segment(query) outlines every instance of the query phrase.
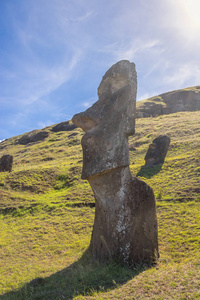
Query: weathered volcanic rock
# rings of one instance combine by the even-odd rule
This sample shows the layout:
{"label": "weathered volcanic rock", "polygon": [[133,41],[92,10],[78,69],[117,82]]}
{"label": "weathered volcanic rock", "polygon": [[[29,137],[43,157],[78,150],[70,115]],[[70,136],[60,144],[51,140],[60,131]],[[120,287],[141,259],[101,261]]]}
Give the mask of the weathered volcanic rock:
{"label": "weathered volcanic rock", "polygon": [[12,171],[13,157],[12,155],[3,155],[0,159],[0,172],[6,172],[6,171],[10,172]]}
{"label": "weathered volcanic rock", "polygon": [[161,96],[163,100],[166,104],[166,107],[163,108],[163,114],[176,113],[176,112],[187,111],[195,111],[200,110],[200,87],[196,87],[196,89],[192,90],[181,90],[162,94]]}
{"label": "weathered volcanic rock", "polygon": [[127,61],[121,61],[108,70],[101,81],[98,91],[99,100],[91,107],[84,112],[78,114],[73,117],[72,121],[86,132],[81,141],[83,149],[83,165],[82,178],[86,179],[91,176],[97,174],[122,166],[126,166],[129,165],[129,159],[128,136],[133,135],[135,131],[135,102],[137,86],[137,79],[134,64],[131,64]]}
{"label": "weathered volcanic rock", "polygon": [[32,131],[27,134],[25,134],[17,141],[19,144],[26,145],[29,143],[41,141],[45,139],[47,136],[48,138],[49,133],[46,131],[40,131],[34,130]]}
{"label": "weathered volcanic rock", "polygon": [[154,194],[151,188],[145,183],[136,178],[132,178],[129,168],[129,157],[128,136],[133,135],[135,131],[135,111],[137,80],[136,76],[135,65],[127,61],[120,61],[109,69],[104,76],[98,90],[99,99],[92,107],[81,113],[74,116],[72,121],[86,132],[81,141],[83,150],[83,163],[82,178],[87,179],[93,190],[95,197],[95,218],[90,245],[90,250],[93,257],[101,262],[109,262],[111,259],[116,258],[123,263],[131,266],[137,263],[143,262],[150,263],[154,262],[158,256],[158,241],[156,211]]}
{"label": "weathered volcanic rock", "polygon": [[154,117],[159,115],[175,113],[185,111],[196,111],[200,110],[200,86],[195,86],[197,87],[193,87],[181,90],[174,91],[165,93],[158,96],[153,97],[146,100],[137,102],[137,116],[138,118],[145,117]]}
{"label": "weathered volcanic rock", "polygon": [[50,130],[54,132],[65,131],[70,131],[75,129],[76,128],[78,127],[74,124],[70,124],[70,121],[65,121],[63,122],[62,122],[54,126],[54,127]]}
{"label": "weathered volcanic rock", "polygon": [[153,140],[153,141],[152,145],[151,143],[145,157],[145,165],[148,166],[159,164],[164,162],[164,160],[168,151],[169,146],[170,142],[170,138],[169,137],[165,135],[162,135],[160,136]]}
{"label": "weathered volcanic rock", "polygon": [[88,180],[93,190],[95,197],[95,219],[90,247],[93,257],[101,262],[108,262],[112,259],[116,259],[129,266],[142,262],[151,263],[155,261],[158,255],[158,245],[157,220],[154,194],[152,189],[144,182],[136,178],[132,178],[130,173],[129,166],[115,169],[109,172],[104,173],[100,175],[90,177]]}

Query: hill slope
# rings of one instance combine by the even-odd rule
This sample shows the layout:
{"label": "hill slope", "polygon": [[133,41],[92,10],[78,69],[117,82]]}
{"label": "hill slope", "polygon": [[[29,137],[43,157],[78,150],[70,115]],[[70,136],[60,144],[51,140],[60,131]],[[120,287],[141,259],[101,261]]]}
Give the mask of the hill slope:
{"label": "hill slope", "polygon": [[178,90],[169,92],[141,101],[137,102],[137,118],[146,117],[154,117],[159,115],[168,114],[184,111],[196,111],[200,110],[200,86],[196,86]]}
{"label": "hill slope", "polygon": [[[151,118],[137,120],[135,136],[130,138],[130,167],[133,175],[137,175],[153,187],[157,200],[159,232],[160,261],[156,268],[147,269],[143,266],[133,270],[129,270],[114,263],[108,266],[101,266],[91,261],[86,250],[89,244],[94,215],[94,201],[91,189],[86,181],[81,180],[82,154],[80,143],[83,132],[77,128],[67,131],[52,131],[53,125],[42,130],[46,132],[41,140],[33,140],[24,145],[19,143],[22,136],[12,138],[0,143],[0,157],[4,154],[10,154],[14,156],[13,172],[9,173],[0,173],[0,225],[2,232],[0,239],[0,293],[3,299],[143,299],[199,299],[199,264],[200,260],[199,249],[199,232],[200,156],[199,151],[200,129],[200,111],[194,112],[183,112]],[[160,134],[167,134],[171,139],[170,148],[164,164],[148,169],[143,168],[145,154],[151,141]],[[31,280],[39,277],[43,278],[27,284]]]}

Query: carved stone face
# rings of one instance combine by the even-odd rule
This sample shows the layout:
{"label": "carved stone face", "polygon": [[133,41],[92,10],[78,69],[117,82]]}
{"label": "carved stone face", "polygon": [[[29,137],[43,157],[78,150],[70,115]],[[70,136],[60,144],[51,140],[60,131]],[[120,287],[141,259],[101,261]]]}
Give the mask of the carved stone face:
{"label": "carved stone face", "polygon": [[73,123],[80,127],[86,132],[81,141],[83,150],[83,163],[82,178],[86,179],[91,176],[99,174],[120,167],[129,165],[128,136],[133,135],[135,130],[135,110],[136,100],[137,80],[136,76],[135,65],[127,61],[120,61],[109,69],[104,76],[98,89],[99,100],[91,107],[84,112],[75,115],[72,119]]}

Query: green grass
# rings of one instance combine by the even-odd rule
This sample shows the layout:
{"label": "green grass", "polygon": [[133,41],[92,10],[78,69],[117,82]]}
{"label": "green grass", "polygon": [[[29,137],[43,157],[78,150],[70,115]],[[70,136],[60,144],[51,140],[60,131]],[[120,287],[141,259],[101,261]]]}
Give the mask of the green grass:
{"label": "green grass", "polygon": [[[200,299],[200,253],[200,209],[199,204],[200,184],[200,156],[199,151],[200,129],[200,112],[186,112],[145,119],[137,119],[135,136],[130,138],[130,167],[133,175],[138,175],[143,180],[153,187],[157,200],[157,209],[159,232],[159,243],[160,259],[157,265],[151,268],[144,265],[131,270],[118,264],[114,261],[109,265],[100,265],[92,260],[87,250],[89,245],[95,211],[93,194],[87,181],[81,180],[82,155],[80,141],[83,134],[79,129],[73,130],[78,134],[73,137],[69,137],[72,132],[62,132],[54,133],[50,131],[51,127],[45,129],[50,135],[43,141],[22,146],[16,143],[19,137],[14,137],[0,144],[0,156],[10,153],[14,156],[13,172],[9,173],[0,173],[0,226],[1,230],[0,241],[0,299],[49,299],[182,299]],[[144,168],[144,157],[150,143],[160,134],[167,134],[171,139],[170,147],[164,164],[148,169]],[[43,278],[34,284],[29,282],[37,278]]]}

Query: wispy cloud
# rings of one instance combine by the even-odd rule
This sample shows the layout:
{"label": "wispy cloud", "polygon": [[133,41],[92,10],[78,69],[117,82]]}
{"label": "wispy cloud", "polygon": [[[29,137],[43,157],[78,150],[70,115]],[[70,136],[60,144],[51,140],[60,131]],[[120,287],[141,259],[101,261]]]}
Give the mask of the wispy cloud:
{"label": "wispy cloud", "polygon": [[[13,72],[5,69],[2,74],[2,78],[7,78],[7,85],[12,86],[12,89],[4,91],[3,98],[9,101],[9,99],[17,101],[23,105],[28,105],[38,100],[45,95],[50,93],[69,80],[74,76],[73,72],[82,58],[84,47],[77,46],[73,41],[71,33],[76,25],[71,26],[70,30],[66,24],[59,22],[54,24],[51,20],[66,19],[64,12],[56,9],[58,5],[56,1],[52,1],[51,5],[46,5],[45,10],[46,14],[42,15],[36,4],[29,2],[30,6],[27,11],[28,19],[24,22],[14,16],[13,29],[16,39],[20,46],[21,53],[12,53],[12,66],[18,71]],[[85,12],[81,14],[75,10],[73,15],[71,9],[68,12],[70,22],[82,23],[88,19],[92,13],[91,11]],[[64,6],[65,1],[57,1]],[[65,4],[65,9],[73,7]],[[40,10],[44,3],[41,3]]]}
{"label": "wispy cloud", "polygon": [[94,12],[91,11],[87,12],[84,14],[80,16],[73,18],[69,18],[69,21],[72,22],[82,22],[88,19],[93,13]]}
{"label": "wispy cloud", "polygon": [[81,104],[82,107],[87,108],[91,106],[93,103],[94,105],[94,101],[95,102],[98,100],[96,96],[96,99],[95,97],[91,97],[93,98],[90,98],[85,101]]}
{"label": "wispy cloud", "polygon": [[139,101],[147,99],[155,95],[154,91],[153,93],[149,94],[151,93],[147,93],[143,94],[139,97],[138,97],[137,101]]}
{"label": "wispy cloud", "polygon": [[[5,93],[3,99],[10,102],[16,101],[21,105],[29,105],[38,100],[45,95],[50,93],[55,90],[64,83],[73,77],[73,72],[81,58],[81,50],[77,49],[77,50],[72,57],[66,57],[63,61],[61,65],[53,66],[47,66],[41,63],[43,62],[38,62],[34,64],[27,62],[22,61],[22,62],[18,64],[20,70],[17,75],[17,78],[15,78],[13,83],[13,77],[10,77],[10,84],[12,87],[12,93]],[[32,56],[32,61],[37,60]]]}
{"label": "wispy cloud", "polygon": [[186,82],[191,82],[191,84],[196,85],[200,84],[199,83],[200,73],[200,66],[197,66],[191,63],[186,64],[188,63],[179,66],[169,74],[165,76],[164,80],[166,84],[166,85],[173,84],[176,89],[179,85],[179,87],[183,87],[188,84],[190,84]]}
{"label": "wispy cloud", "polygon": [[50,126],[54,123],[53,122],[52,120],[48,120],[44,122],[41,122],[43,121],[38,122],[38,126],[39,128],[43,128],[49,126]]}
{"label": "wispy cloud", "polygon": [[[138,75],[138,101],[169,90],[199,84],[200,73],[199,69],[200,61],[200,41],[199,37],[200,27],[200,20],[199,16],[200,4],[198,0],[168,0],[134,1],[130,0],[118,1],[95,1],[37,0],[33,1],[28,0],[17,3],[11,1],[9,5],[2,4],[2,17],[0,21],[0,28],[6,28],[5,39],[1,40],[0,57],[0,83],[1,87],[0,98],[1,108],[0,112],[1,116],[0,121],[13,132],[14,127],[21,129],[45,125],[51,122],[57,122],[70,117],[81,108],[86,108],[98,99],[93,98],[102,76],[109,67],[118,60],[127,59],[135,62]],[[1,129],[2,135],[1,139],[6,135]]]}
{"label": "wispy cloud", "polygon": [[168,10],[168,14],[164,17],[164,22],[166,26],[171,27],[174,29],[172,30],[179,32],[179,33],[182,37],[187,38],[187,42],[193,42],[199,40],[200,21],[199,14],[200,8],[200,4],[199,0],[179,0],[175,1],[171,0],[167,0],[165,4],[165,6]]}
{"label": "wispy cloud", "polygon": [[122,42],[115,43],[106,45],[103,49],[99,50],[99,52],[106,53],[112,53],[113,56],[116,61],[123,59],[134,60],[138,54],[142,56],[142,53],[147,52],[152,49],[158,46],[160,41],[156,40],[150,40],[144,41],[140,39],[133,39],[132,41],[128,43]]}

